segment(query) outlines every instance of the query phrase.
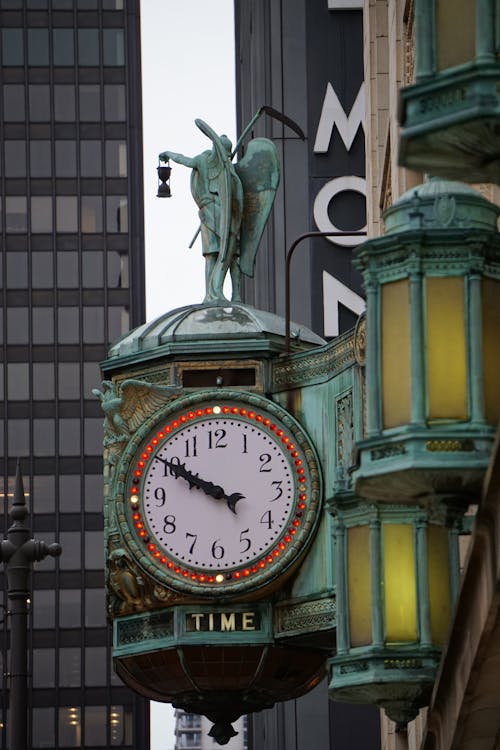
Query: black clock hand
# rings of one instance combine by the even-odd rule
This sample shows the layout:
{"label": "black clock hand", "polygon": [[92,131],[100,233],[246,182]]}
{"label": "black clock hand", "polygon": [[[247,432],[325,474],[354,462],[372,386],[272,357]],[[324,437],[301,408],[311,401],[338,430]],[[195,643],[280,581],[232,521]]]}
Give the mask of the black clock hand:
{"label": "black clock hand", "polygon": [[190,489],[194,487],[201,490],[206,494],[216,499],[225,499],[230,510],[236,514],[236,503],[245,497],[240,493],[234,493],[227,495],[222,487],[211,482],[203,479],[186,468],[185,464],[159,459],[169,468],[176,478],[180,477],[188,482]]}

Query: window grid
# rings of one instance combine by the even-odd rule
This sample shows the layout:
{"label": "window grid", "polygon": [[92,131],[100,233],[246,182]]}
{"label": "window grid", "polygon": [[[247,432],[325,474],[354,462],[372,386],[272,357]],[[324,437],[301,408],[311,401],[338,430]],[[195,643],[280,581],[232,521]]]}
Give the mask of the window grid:
{"label": "window grid", "polygon": [[[104,617],[103,576],[97,551],[102,545],[102,464],[100,443],[103,415],[91,389],[100,385],[98,362],[105,358],[110,339],[116,337],[131,304],[128,267],[130,241],[126,219],[115,220],[116,232],[107,221],[108,206],[128,197],[128,145],[126,51],[123,47],[129,17],[138,20],[138,1],[128,0],[126,14],[120,0],[16,0],[18,9],[38,10],[47,14],[47,26],[0,29],[0,58],[5,76],[0,86],[0,237],[2,244],[0,279],[4,289],[0,309],[0,396],[6,405],[0,424],[0,455],[4,498],[12,494],[16,458],[20,455],[34,535],[48,542],[60,540],[67,551],[66,560],[49,558],[35,566],[32,618],[31,701],[33,706],[32,747],[59,747],[70,711],[76,722],[82,747],[140,747],[140,740],[132,737],[132,695],[111,673],[110,640]],[[88,30],[86,10],[98,19],[93,36],[100,43],[92,67],[79,67],[78,28]],[[61,339],[62,321],[57,311],[62,302],[64,312],[75,310],[65,344]],[[70,11],[76,24],[68,29],[49,25],[61,10]],[[81,445],[63,456],[60,429]],[[116,11],[116,27],[102,29],[102,12]],[[7,716],[2,705],[0,747],[7,748]],[[63,221],[57,205],[61,198],[72,198],[72,208]],[[10,525],[4,502],[4,530]],[[138,308],[135,321],[139,324],[143,313]]]}

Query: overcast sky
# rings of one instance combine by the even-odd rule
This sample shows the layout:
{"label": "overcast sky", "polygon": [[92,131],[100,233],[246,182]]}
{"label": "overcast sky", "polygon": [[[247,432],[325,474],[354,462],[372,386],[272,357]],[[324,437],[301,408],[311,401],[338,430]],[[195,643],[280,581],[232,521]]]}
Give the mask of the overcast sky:
{"label": "overcast sky", "polygon": [[[201,302],[204,296],[204,264],[199,238],[193,248],[187,249],[198,227],[197,207],[192,199],[189,187],[190,170],[178,165],[172,165],[171,199],[156,199],[158,154],[167,149],[194,156],[212,145],[195,126],[194,119],[199,116],[220,133],[226,133],[234,143],[235,131],[234,36],[233,0],[141,0],[142,48],[144,171],[146,254],[147,318],[151,320],[176,307]],[[173,750],[173,709],[167,704],[151,704],[151,750]]]}

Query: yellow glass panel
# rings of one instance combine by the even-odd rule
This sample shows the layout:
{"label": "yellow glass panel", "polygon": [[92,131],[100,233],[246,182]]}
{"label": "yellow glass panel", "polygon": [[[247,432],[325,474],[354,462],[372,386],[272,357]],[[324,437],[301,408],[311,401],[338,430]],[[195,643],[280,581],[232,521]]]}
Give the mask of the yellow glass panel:
{"label": "yellow glass panel", "polygon": [[384,524],[383,529],[384,551],[384,585],[386,636],[386,642],[415,642],[417,638],[417,610],[414,532],[413,526],[406,524]]}
{"label": "yellow glass panel", "polygon": [[430,618],[432,643],[437,646],[443,645],[446,640],[451,614],[450,572],[449,567],[449,553],[448,532],[446,528],[431,524],[427,529],[428,539],[428,565],[429,587]]}
{"label": "yellow glass panel", "polygon": [[426,279],[427,353],[428,398],[428,415],[430,419],[466,419],[468,415],[467,406],[467,382],[464,292],[464,277],[431,277]]}
{"label": "yellow glass panel", "polygon": [[436,25],[437,55],[437,67],[440,71],[450,67],[470,61],[475,58],[476,12],[476,0],[437,0]]}
{"label": "yellow glass panel", "polygon": [[383,284],[381,294],[381,306],[382,334],[381,338],[382,360],[382,388],[383,422],[384,429],[406,424],[410,421],[411,387],[410,340],[410,318],[409,285],[407,278],[399,281]]}
{"label": "yellow glass panel", "polygon": [[367,645],[372,642],[372,607],[370,561],[370,531],[368,526],[358,526],[347,529],[348,596],[349,603],[350,641],[352,647]]}
{"label": "yellow glass panel", "polygon": [[500,391],[498,380],[500,369],[500,347],[499,342],[500,320],[500,282],[493,279],[482,279],[482,318],[483,334],[482,338],[483,356],[485,411],[485,416],[488,423],[496,426],[500,419]]}

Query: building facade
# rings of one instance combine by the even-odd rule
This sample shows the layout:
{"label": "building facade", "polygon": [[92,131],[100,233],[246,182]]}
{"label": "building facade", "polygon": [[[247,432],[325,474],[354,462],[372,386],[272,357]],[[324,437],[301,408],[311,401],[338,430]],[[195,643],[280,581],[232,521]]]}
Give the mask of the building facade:
{"label": "building facade", "polygon": [[[48,542],[59,541],[63,549],[61,557],[35,565],[29,639],[30,748],[101,747],[149,747],[147,704],[128,691],[113,674],[104,602],[102,487],[102,411],[92,389],[100,387],[99,362],[106,357],[109,343],[144,319],[144,270],[139,0],[1,0],[0,177],[2,267],[1,320],[2,425],[0,454],[5,533],[16,460],[20,457],[34,535]],[[1,717],[1,745],[8,748],[8,617],[3,626]]]}

